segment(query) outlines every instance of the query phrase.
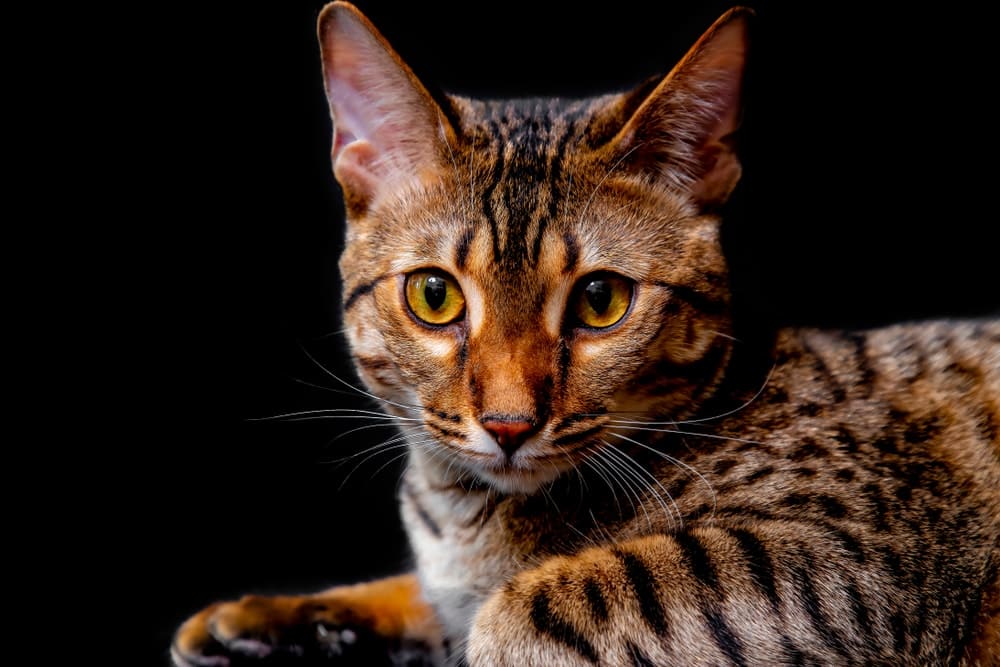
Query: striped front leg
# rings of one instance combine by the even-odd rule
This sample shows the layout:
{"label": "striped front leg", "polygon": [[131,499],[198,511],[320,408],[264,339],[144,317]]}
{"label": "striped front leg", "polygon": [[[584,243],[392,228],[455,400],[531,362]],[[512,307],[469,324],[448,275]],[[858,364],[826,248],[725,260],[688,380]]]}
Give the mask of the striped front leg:
{"label": "striped front leg", "polygon": [[945,604],[922,608],[925,618],[918,618],[917,560],[895,553],[891,547],[855,539],[811,525],[775,520],[755,527],[695,527],[677,534],[637,538],[613,546],[590,548],[573,557],[556,557],[516,577],[489,599],[476,616],[467,655],[470,666],[584,665],[916,664],[924,659],[949,664],[957,659],[966,636],[951,621],[968,610],[947,609]]}

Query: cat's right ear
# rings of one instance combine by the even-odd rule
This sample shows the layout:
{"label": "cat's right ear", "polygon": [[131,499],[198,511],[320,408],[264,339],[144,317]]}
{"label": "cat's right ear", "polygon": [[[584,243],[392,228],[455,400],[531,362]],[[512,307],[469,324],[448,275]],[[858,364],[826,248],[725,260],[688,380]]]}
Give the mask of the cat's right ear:
{"label": "cat's right ear", "polygon": [[453,138],[453,131],[437,104],[425,88],[374,27],[352,4],[334,1],[324,8],[318,17],[318,33],[322,55],[324,81],[334,127],[332,154],[334,173],[344,192],[346,205],[352,217],[362,216],[383,193],[433,177],[443,158],[442,152]]}

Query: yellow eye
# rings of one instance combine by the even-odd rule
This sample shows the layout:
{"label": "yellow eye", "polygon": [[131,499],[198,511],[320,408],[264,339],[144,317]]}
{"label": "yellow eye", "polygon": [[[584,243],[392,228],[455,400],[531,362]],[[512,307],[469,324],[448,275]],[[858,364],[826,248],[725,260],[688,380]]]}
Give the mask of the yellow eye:
{"label": "yellow eye", "polygon": [[446,274],[435,271],[419,271],[406,276],[405,293],[407,303],[411,311],[419,320],[432,325],[445,325],[458,320],[464,313],[465,299],[455,280]]}
{"label": "yellow eye", "polygon": [[631,282],[622,277],[613,274],[601,273],[585,277],[578,285],[574,298],[574,312],[579,322],[590,328],[607,328],[617,323],[624,317],[630,306],[633,291]]}

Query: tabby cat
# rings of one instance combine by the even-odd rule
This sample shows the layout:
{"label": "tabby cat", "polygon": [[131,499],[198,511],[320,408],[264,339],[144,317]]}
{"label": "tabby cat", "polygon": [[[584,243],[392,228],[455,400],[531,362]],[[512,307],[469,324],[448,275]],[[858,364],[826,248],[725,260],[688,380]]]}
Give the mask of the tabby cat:
{"label": "tabby cat", "polygon": [[667,76],[626,93],[581,100],[539,99],[480,101],[430,93],[354,6],[335,1],[318,18],[325,82],[334,122],[333,164],[347,207],[347,249],[341,260],[346,328],[359,374],[385,410],[397,418],[411,449],[399,499],[417,564],[415,573],[310,595],[246,598],[212,605],[181,625],[171,652],[177,666],[222,666],[275,658],[332,664],[551,665],[1000,665],[1000,321],[930,322],[863,331],[780,330],[763,337],[734,315],[719,234],[720,212],[741,174],[735,147],[750,11],[737,8],[720,17]]}

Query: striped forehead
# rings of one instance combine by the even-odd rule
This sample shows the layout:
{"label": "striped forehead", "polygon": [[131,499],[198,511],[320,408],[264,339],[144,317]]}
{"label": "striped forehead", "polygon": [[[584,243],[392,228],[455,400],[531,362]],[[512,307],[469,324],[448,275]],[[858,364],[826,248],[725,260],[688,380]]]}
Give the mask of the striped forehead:
{"label": "striped forehead", "polygon": [[570,154],[583,138],[588,114],[582,103],[565,103],[558,100],[521,100],[501,103],[484,103],[479,121],[464,132],[468,140],[470,203],[474,208],[470,216],[470,226],[462,236],[471,243],[459,248],[459,259],[470,246],[473,238],[482,234],[487,237],[489,254],[497,268],[523,268],[526,263],[533,266],[539,261],[546,232],[560,214],[560,207],[570,196],[574,177]]}

